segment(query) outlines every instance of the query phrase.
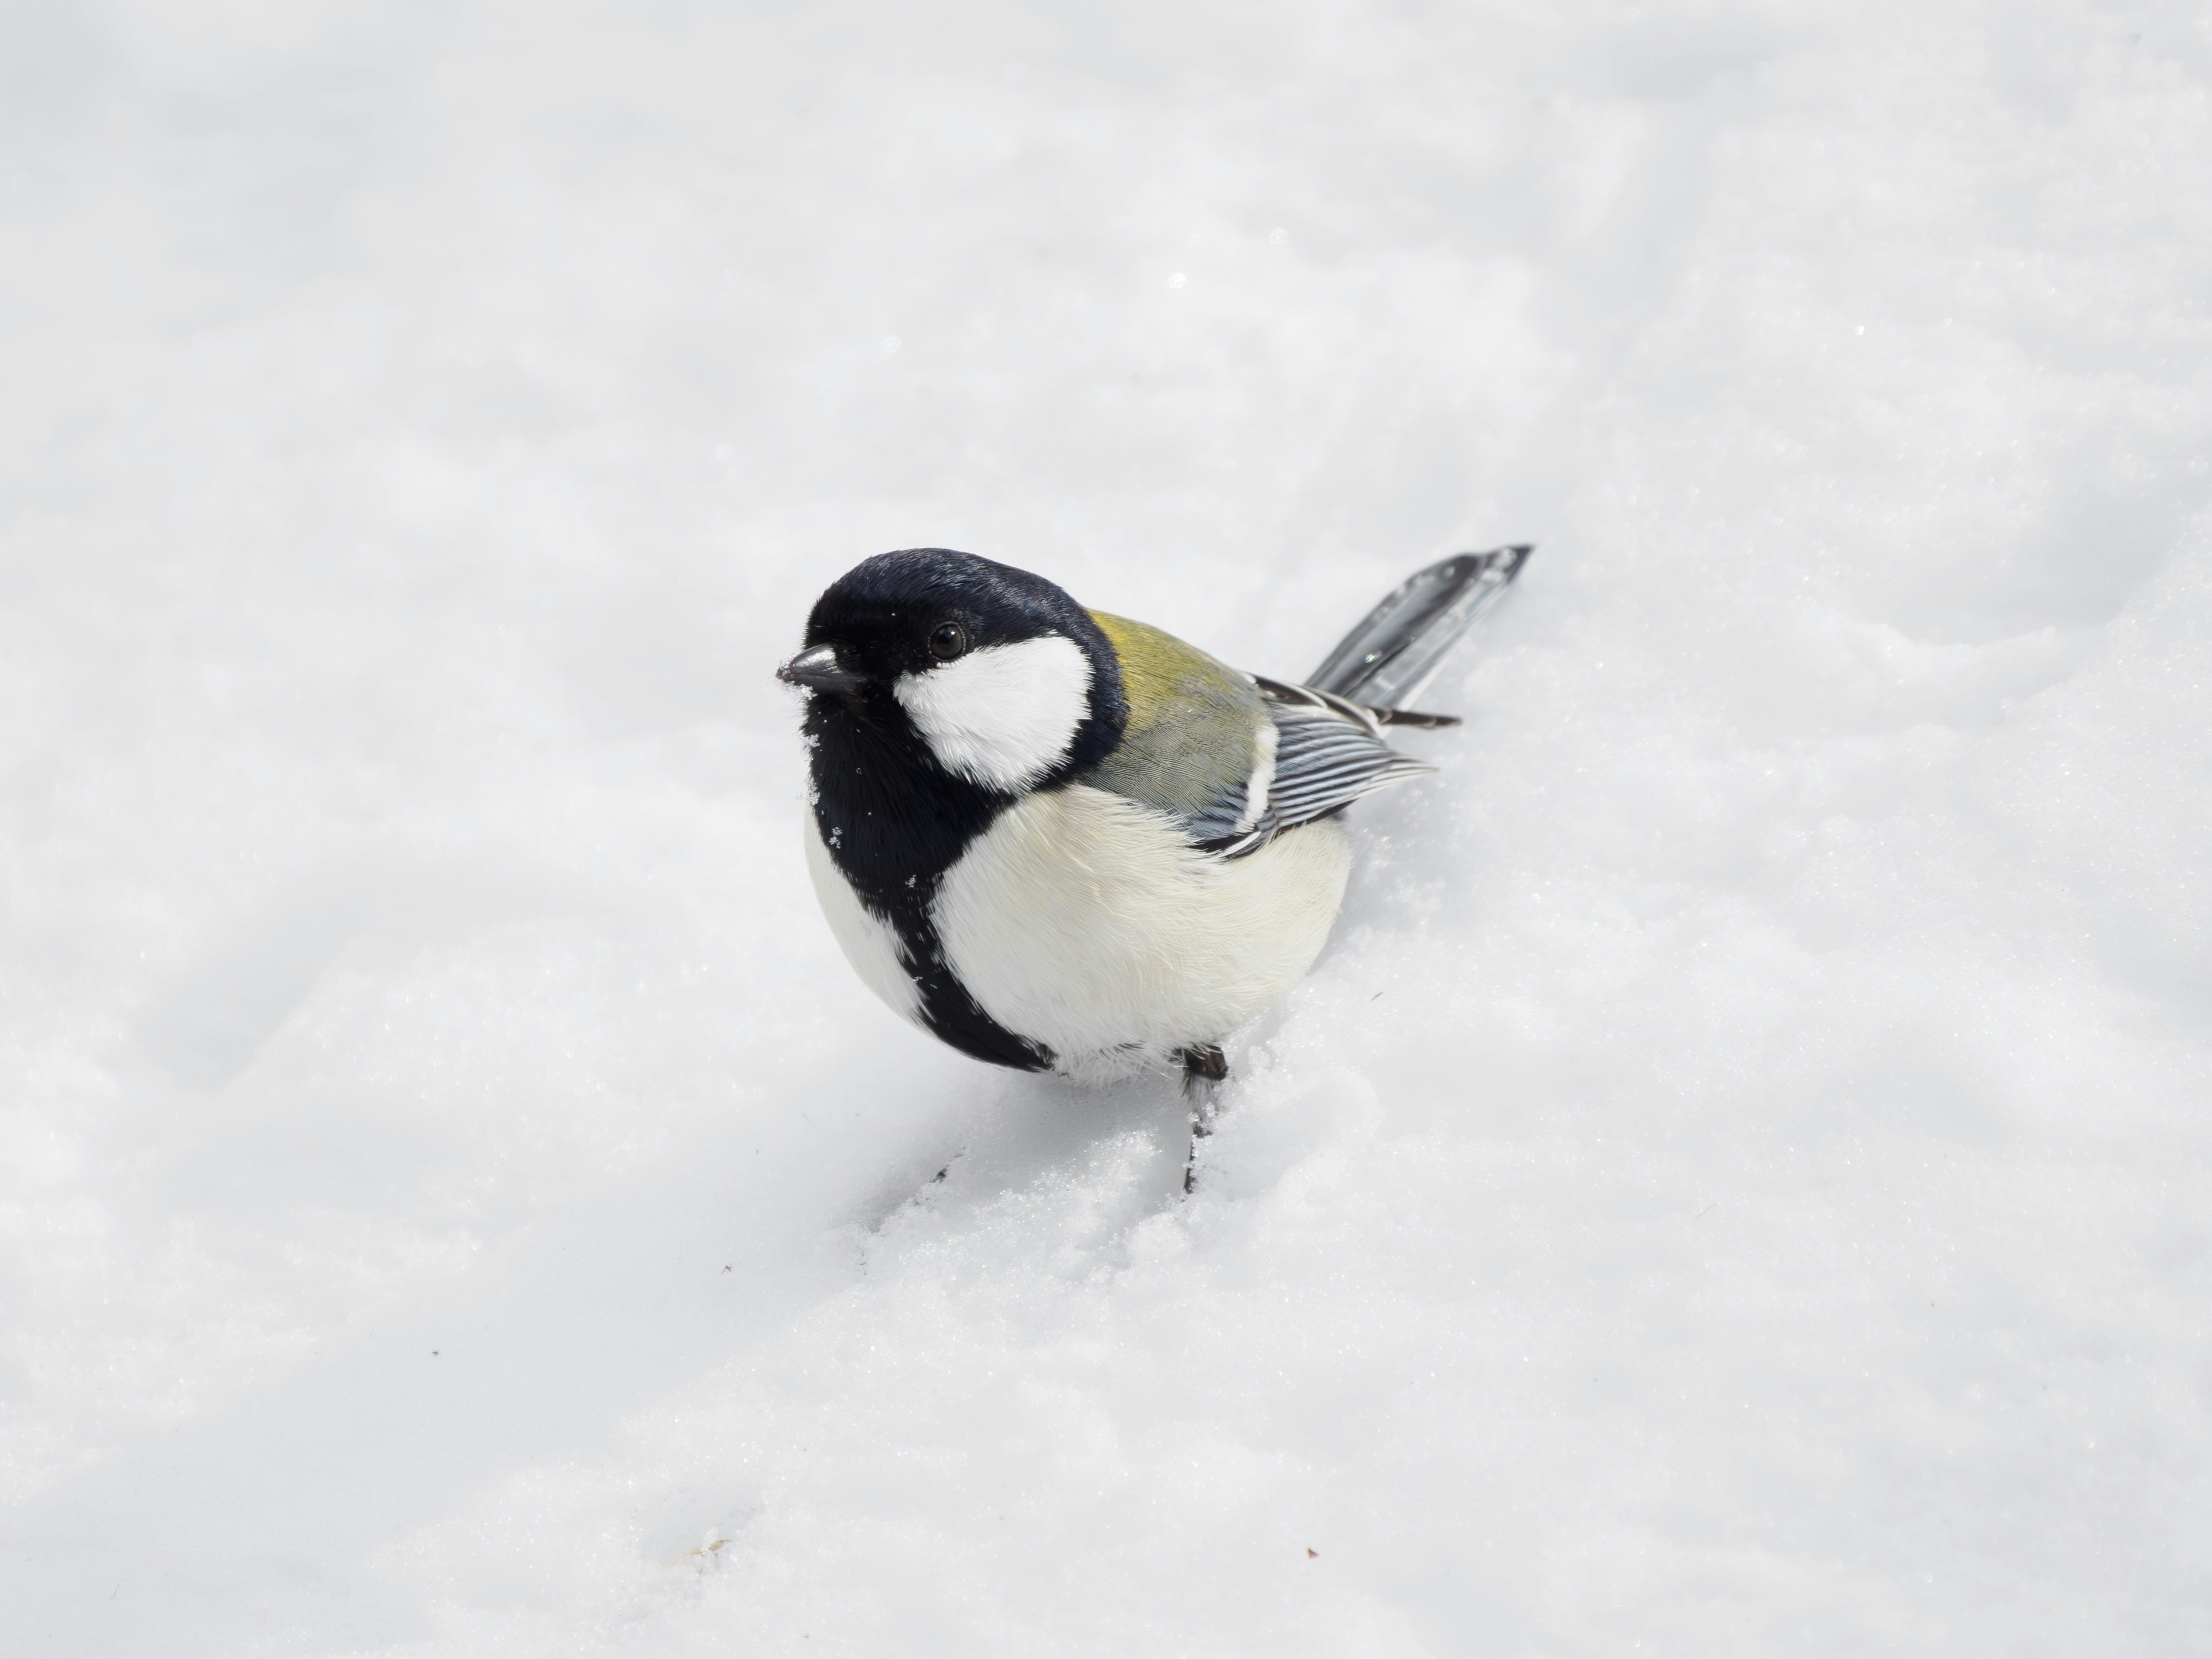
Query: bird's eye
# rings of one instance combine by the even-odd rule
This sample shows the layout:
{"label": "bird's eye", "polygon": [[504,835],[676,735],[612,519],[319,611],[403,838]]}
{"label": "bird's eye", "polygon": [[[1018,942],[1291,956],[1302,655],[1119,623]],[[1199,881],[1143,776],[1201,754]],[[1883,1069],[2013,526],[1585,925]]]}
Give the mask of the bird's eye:
{"label": "bird's eye", "polygon": [[948,661],[962,655],[969,649],[969,641],[966,627],[957,619],[949,619],[939,624],[929,637],[929,649],[937,659]]}

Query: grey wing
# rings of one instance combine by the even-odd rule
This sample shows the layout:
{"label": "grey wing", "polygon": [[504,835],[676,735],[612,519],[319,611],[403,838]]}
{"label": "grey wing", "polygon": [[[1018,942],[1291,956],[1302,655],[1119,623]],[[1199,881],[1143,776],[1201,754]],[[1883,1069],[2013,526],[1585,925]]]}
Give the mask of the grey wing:
{"label": "grey wing", "polygon": [[1203,849],[1230,857],[1240,856],[1263,845],[1277,826],[1264,805],[1257,814],[1249,811],[1249,781],[1224,783],[1218,794],[1196,807],[1179,814],[1184,831]]}
{"label": "grey wing", "polygon": [[1459,724],[1455,717],[1416,712],[1402,707],[1425,687],[1456,643],[1516,578],[1533,549],[1518,545],[1455,556],[1419,572],[1383,599],[1336,647],[1313,676],[1314,685],[1300,686],[1255,677],[1279,736],[1267,799],[1253,833],[1223,848],[1231,857],[1255,850],[1277,830],[1328,817],[1370,792],[1437,769],[1392,750],[1381,735],[1385,726],[1436,727]]}
{"label": "grey wing", "polygon": [[1382,738],[1382,713],[1323,691],[1256,678],[1279,735],[1265,817],[1270,832],[1328,817],[1369,793],[1437,769],[1392,749]]}
{"label": "grey wing", "polygon": [[1387,597],[1342,640],[1304,687],[1252,676],[1276,738],[1271,764],[1254,765],[1248,777],[1207,776],[1206,789],[1162,792],[1156,781],[1170,770],[1153,761],[1152,773],[1133,778],[1124,792],[1176,813],[1199,846],[1225,859],[1244,856],[1262,848],[1279,830],[1328,817],[1370,792],[1437,769],[1393,750],[1382,738],[1385,726],[1436,727],[1459,724],[1455,717],[1418,712],[1403,707],[1429,682],[1455,644],[1515,580],[1533,550],[1525,544],[1456,556],[1419,571]]}
{"label": "grey wing", "polygon": [[[1113,791],[1171,817],[1200,849],[1226,860],[1256,853],[1280,830],[1325,817],[1376,789],[1437,769],[1393,750],[1380,736],[1384,722],[1408,720],[1325,692],[1239,673],[1232,683],[1243,698],[1192,696],[1181,721],[1138,730],[1081,781]],[[1443,722],[1443,717],[1415,716],[1412,720]]]}

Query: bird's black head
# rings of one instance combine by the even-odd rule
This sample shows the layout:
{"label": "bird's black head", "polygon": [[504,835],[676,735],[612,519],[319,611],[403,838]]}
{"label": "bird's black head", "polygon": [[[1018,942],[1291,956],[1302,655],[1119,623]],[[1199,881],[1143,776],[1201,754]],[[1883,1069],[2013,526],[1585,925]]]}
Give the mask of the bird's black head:
{"label": "bird's black head", "polygon": [[860,563],[823,593],[808,620],[805,650],[779,670],[780,678],[810,690],[807,730],[815,741],[817,791],[859,771],[887,768],[915,773],[909,783],[935,795],[938,781],[1000,801],[1064,781],[1103,757],[1120,739],[1127,715],[1117,657],[1095,621],[1060,586],[1030,573],[949,549],[919,549],[883,554]]}

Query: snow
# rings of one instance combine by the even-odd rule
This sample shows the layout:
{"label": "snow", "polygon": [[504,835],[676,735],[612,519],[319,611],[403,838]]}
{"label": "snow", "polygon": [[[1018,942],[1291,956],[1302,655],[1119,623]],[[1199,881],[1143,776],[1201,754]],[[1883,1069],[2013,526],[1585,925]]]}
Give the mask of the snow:
{"label": "snow", "polygon": [[[17,11],[0,63],[0,1598],[10,1652],[106,1655],[2149,1653],[2212,1650],[2212,758],[2203,733],[2212,678],[2212,27],[2188,9],[2119,3],[1171,4],[796,8],[119,4]],[[829,579],[885,547],[948,544],[1027,566],[1260,672],[1297,674],[1407,570],[1456,549],[1538,542],[1522,585],[1429,695],[1468,724],[1406,739],[1444,773],[1361,805],[1348,909],[1312,979],[1231,1049],[1237,1081],[1187,1201],[1178,1103],[1164,1080],[1095,1091],[981,1069],[906,1030],[841,963],[804,877],[795,707],[769,675]]]}

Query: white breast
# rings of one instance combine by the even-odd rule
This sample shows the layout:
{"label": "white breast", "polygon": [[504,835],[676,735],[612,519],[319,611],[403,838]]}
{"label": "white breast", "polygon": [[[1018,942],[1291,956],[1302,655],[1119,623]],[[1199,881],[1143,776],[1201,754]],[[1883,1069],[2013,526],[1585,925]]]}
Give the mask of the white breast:
{"label": "white breast", "polygon": [[809,872],[822,909],[844,955],[864,982],[884,1002],[905,1018],[922,1025],[920,990],[906,969],[897,936],[889,922],[866,907],[836,866],[820,834],[813,812],[804,813],[805,852]]}
{"label": "white breast", "polygon": [[1333,821],[1283,832],[1257,854],[1226,863],[1194,851],[1168,819],[1122,797],[1079,785],[1030,795],[1006,811],[945,876],[933,915],[950,963],[980,1005],[1003,1026],[1051,1047],[1063,1071],[1094,1074],[1163,1059],[1176,1048],[1224,1037],[1294,987],[1319,954],[1339,909],[1349,869],[1349,841]]}

